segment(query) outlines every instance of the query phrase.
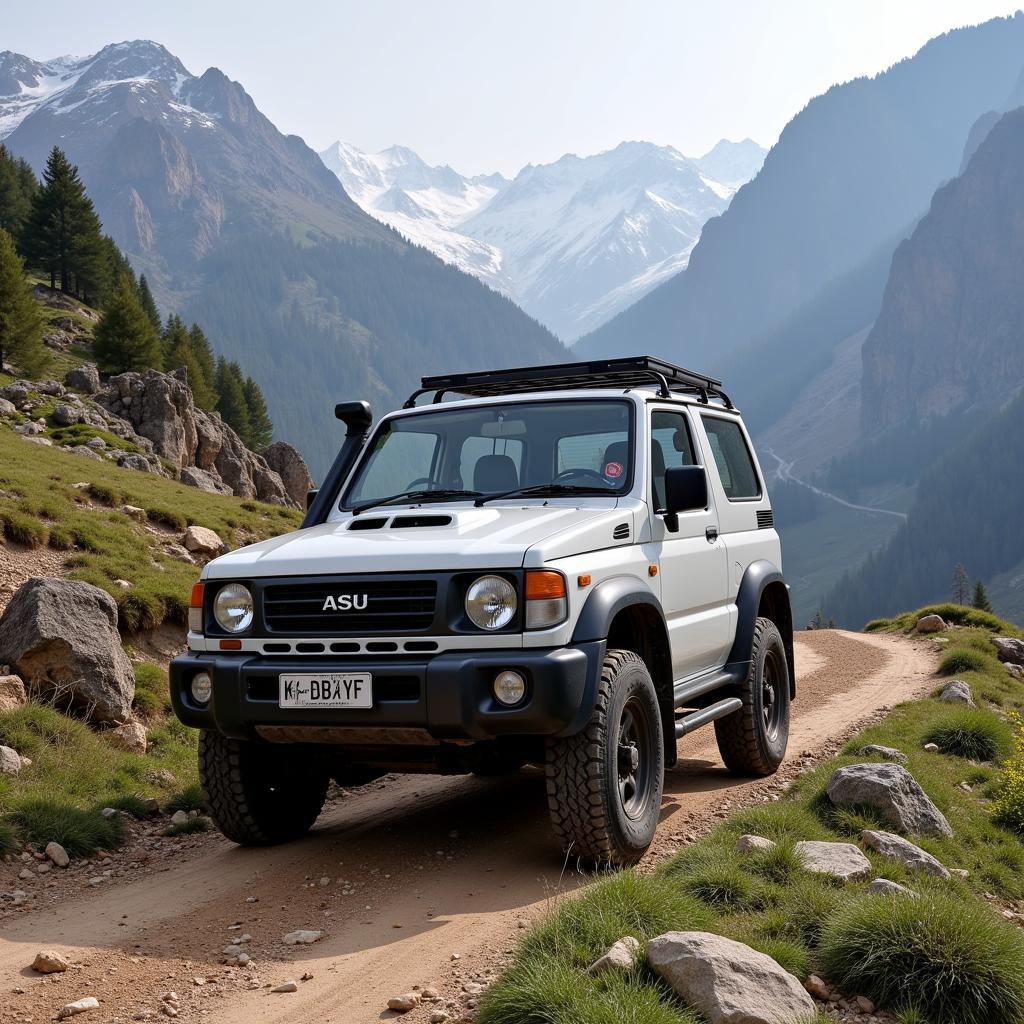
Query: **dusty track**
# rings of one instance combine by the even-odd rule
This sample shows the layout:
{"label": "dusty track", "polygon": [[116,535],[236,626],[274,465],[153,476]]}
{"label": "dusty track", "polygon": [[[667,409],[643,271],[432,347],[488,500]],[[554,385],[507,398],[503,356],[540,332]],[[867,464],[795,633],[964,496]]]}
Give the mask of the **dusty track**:
{"label": "dusty track", "polygon": [[[212,838],[195,857],[145,879],[93,891],[0,924],[0,1021],[51,1019],[64,1002],[92,994],[102,1005],[82,1019],[90,1023],[130,1019],[144,1007],[156,1012],[160,994],[172,988],[180,995],[180,1017],[236,1024],[262,1022],[357,1024],[395,1016],[382,1011],[388,997],[418,984],[453,992],[457,979],[496,961],[514,943],[520,924],[541,913],[551,900],[587,881],[553,854],[548,835],[542,777],[531,770],[507,779],[491,781],[410,777],[389,779],[332,805],[308,839],[283,848],[251,851]],[[709,827],[730,808],[771,798],[786,779],[834,747],[837,740],[875,712],[927,691],[934,663],[923,643],[829,631],[797,636],[798,688],[787,765],[776,779],[743,783],[728,776],[717,756],[713,731],[703,730],[681,742],[679,764],[668,776],[659,835],[649,863]],[[38,949],[55,946],[83,966],[47,981],[25,969]],[[227,972],[219,960],[222,948],[241,931],[251,933],[252,968]],[[280,944],[281,935],[296,928],[323,928],[327,936],[314,946],[288,949]],[[312,973],[295,994],[270,995],[264,985],[299,977]],[[427,1019],[425,1009],[406,1016],[410,1024]],[[193,977],[208,977],[212,981],[197,987]]]}

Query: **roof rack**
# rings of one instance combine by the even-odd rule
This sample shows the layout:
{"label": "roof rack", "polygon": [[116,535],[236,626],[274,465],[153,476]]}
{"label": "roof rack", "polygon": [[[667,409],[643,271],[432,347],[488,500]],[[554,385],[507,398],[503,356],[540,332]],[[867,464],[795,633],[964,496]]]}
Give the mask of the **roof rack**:
{"label": "roof rack", "polygon": [[722,400],[726,408],[732,409],[733,405],[718,379],[685,369],[651,356],[630,357],[538,366],[428,376],[421,378],[421,387],[413,393],[405,403],[403,408],[412,408],[423,394],[434,392],[433,403],[439,403],[448,392],[475,397],[491,397],[531,392],[565,390],[581,388],[627,388],[657,385],[661,397],[670,398],[674,392],[694,394],[706,405],[711,397]]}

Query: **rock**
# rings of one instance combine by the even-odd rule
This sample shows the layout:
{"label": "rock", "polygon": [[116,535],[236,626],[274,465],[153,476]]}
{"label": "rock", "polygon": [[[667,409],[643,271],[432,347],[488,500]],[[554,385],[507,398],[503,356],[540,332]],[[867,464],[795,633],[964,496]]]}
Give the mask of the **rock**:
{"label": "rock", "polygon": [[106,449],[106,441],[101,437],[96,436],[89,438],[86,442],[86,446],[91,449],[102,450]]}
{"label": "rock", "polygon": [[13,416],[17,411],[17,407],[11,402],[5,398],[0,398],[0,417],[4,417]]}
{"label": "rock", "polygon": [[95,363],[85,363],[69,370],[65,376],[65,383],[68,387],[86,394],[92,395],[98,392],[101,386],[99,373]]}
{"label": "rock", "polygon": [[15,776],[19,774],[22,766],[20,757],[16,750],[8,746],[0,745],[0,775]]}
{"label": "rock", "polygon": [[700,932],[671,932],[649,940],[646,949],[648,962],[655,973],[711,1024],[796,1024],[810,1020],[815,1015],[815,1005],[798,980],[787,972],[771,958],[741,943],[716,935]]}
{"label": "rock", "polygon": [[739,837],[736,842],[735,847],[736,852],[741,853],[746,853],[771,849],[775,847],[776,843],[766,838],[760,836],[748,834],[744,834]]}
{"label": "rock", "polygon": [[1000,661],[1024,666],[1024,640],[1007,637],[992,637],[991,641],[998,653]]}
{"label": "rock", "polygon": [[231,488],[212,473],[196,467],[186,467],[181,470],[180,477],[182,483],[210,493],[230,495],[233,493]]}
{"label": "rock", "polygon": [[189,564],[195,564],[195,560],[189,552],[181,545],[169,543],[165,543],[162,548],[168,556]]}
{"label": "rock", "polygon": [[800,841],[794,845],[794,852],[805,869],[813,873],[827,875],[847,881],[859,880],[870,875],[872,868],[870,862],[858,847],[849,843],[817,841]]}
{"label": "rock", "polygon": [[144,508],[127,504],[121,506],[121,512],[126,515],[141,522],[147,521],[147,514]]}
{"label": "rock", "polygon": [[450,1018],[449,1012],[439,1009],[433,1011],[430,1015],[429,1020],[429,1024],[445,1024]]}
{"label": "rock", "polygon": [[937,744],[932,742],[924,744],[922,749],[926,752],[938,752],[939,748]]}
{"label": "rock", "polygon": [[900,884],[884,878],[876,878],[865,887],[865,891],[872,894],[897,896],[902,895],[917,895],[912,890]]}
{"label": "rock", "polygon": [[969,685],[964,680],[952,680],[945,685],[941,692],[939,699],[945,702],[950,703],[962,704],[971,707],[976,707]]}
{"label": "rock", "polygon": [[283,441],[277,441],[261,452],[271,470],[277,473],[281,479],[286,492],[293,503],[300,508],[305,508],[308,491],[314,488],[315,484],[301,455],[293,446]]}
{"label": "rock", "polygon": [[829,998],[831,991],[830,987],[817,975],[810,974],[804,984],[805,990],[813,997],[820,1000],[825,1001]]}
{"label": "rock", "polygon": [[98,721],[119,724],[130,719],[135,687],[133,668],[122,647],[117,627],[118,616],[116,602],[104,591],[86,582],[37,577],[28,580],[14,595],[0,619],[0,661],[12,663],[20,676],[28,682],[29,689],[50,694],[59,707],[73,708]]}
{"label": "rock", "polygon": [[906,764],[908,760],[907,755],[895,748],[877,744],[870,744],[861,749],[862,755],[871,756],[878,756],[890,761],[902,764]]}
{"label": "rock", "polygon": [[274,993],[287,993],[296,992],[298,989],[298,983],[293,980],[288,980],[270,989]]}
{"label": "rock", "polygon": [[34,872],[27,867],[25,867],[20,870],[18,878],[21,880],[32,880],[36,877]]}
{"label": "rock", "polygon": [[54,422],[60,426],[68,426],[76,424],[80,421],[81,411],[73,406],[63,403],[56,406],[52,415]]}
{"label": "rock", "polygon": [[186,529],[183,539],[184,547],[190,552],[211,556],[219,555],[224,547],[223,543],[215,531],[201,526],[193,525]]}
{"label": "rock", "polygon": [[286,934],[282,938],[282,942],[287,945],[310,944],[317,942],[323,937],[323,932],[319,930],[302,930],[300,929]]}
{"label": "rock", "polygon": [[68,867],[70,860],[69,856],[63,846],[55,841],[51,841],[46,846],[44,852],[47,858],[56,866],[62,868]]}
{"label": "rock", "polygon": [[1024,680],[1024,666],[1009,662],[1001,662],[1005,670],[1016,679],[1020,680]]}
{"label": "rock", "polygon": [[951,875],[962,879],[966,879],[970,877],[970,873],[969,870],[960,868],[949,869]]}
{"label": "rock", "polygon": [[403,1013],[411,1011],[418,1006],[421,1000],[421,996],[419,992],[412,991],[390,998],[387,1003],[387,1008],[393,1011]]}
{"label": "rock", "polygon": [[39,973],[47,974],[56,973],[62,973],[70,969],[71,965],[70,961],[60,953],[52,950],[41,950],[36,955],[31,965],[31,969]]}
{"label": "rock", "polygon": [[180,808],[173,813],[170,820],[172,825],[180,825],[186,823],[189,819],[188,813]]}
{"label": "rock", "polygon": [[58,1015],[58,1019],[63,1019],[98,1008],[99,1004],[97,998],[89,996],[76,1001],[67,1003],[63,1006]]}
{"label": "rock", "polygon": [[863,830],[860,834],[861,841],[867,846],[913,870],[919,870],[934,876],[948,879],[951,873],[933,856],[897,834],[879,830]]}
{"label": "rock", "polygon": [[144,472],[151,472],[153,468],[144,456],[136,453],[124,452],[119,455],[117,461],[118,467]]}
{"label": "rock", "polygon": [[590,965],[587,972],[593,975],[598,975],[607,971],[616,970],[626,971],[632,968],[634,964],[640,949],[640,943],[635,937],[627,936],[615,942],[603,956]]}
{"label": "rock", "polygon": [[22,706],[27,702],[27,698],[24,685],[20,677],[8,674],[0,675],[0,713],[13,710],[18,707]]}
{"label": "rock", "polygon": [[119,813],[117,809],[109,807],[105,807],[100,810],[100,815],[105,819],[109,819],[115,817]]}
{"label": "rock", "polygon": [[131,721],[111,729],[106,735],[120,748],[130,752],[145,754],[147,747],[147,735],[145,727],[137,721]]}
{"label": "rock", "polygon": [[828,784],[827,791],[831,802],[838,806],[869,806],[878,811],[885,820],[901,833],[952,836],[952,830],[947,820],[908,771],[899,764],[864,763],[840,768],[834,772]]}
{"label": "rock", "polygon": [[865,1014],[873,1014],[875,1010],[875,1004],[867,997],[862,995],[858,995],[855,1000],[856,1003],[861,1012]]}
{"label": "rock", "polygon": [[916,631],[922,633],[931,633],[940,632],[948,628],[946,623],[938,614],[931,614],[921,617],[916,624]]}

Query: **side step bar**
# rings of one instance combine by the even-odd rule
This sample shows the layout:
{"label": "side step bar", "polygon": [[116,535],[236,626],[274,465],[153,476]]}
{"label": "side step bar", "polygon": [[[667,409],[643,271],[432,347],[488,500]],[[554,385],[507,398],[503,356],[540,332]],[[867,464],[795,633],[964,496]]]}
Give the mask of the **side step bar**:
{"label": "side step bar", "polygon": [[690,714],[676,721],[675,726],[675,734],[677,739],[719,718],[726,716],[742,707],[742,701],[736,697],[731,697],[719,701],[705,708]]}

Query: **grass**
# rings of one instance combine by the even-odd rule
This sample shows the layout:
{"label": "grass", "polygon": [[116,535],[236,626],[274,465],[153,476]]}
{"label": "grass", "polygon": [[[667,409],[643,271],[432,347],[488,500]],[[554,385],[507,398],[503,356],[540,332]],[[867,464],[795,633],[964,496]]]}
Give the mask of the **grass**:
{"label": "grass", "polygon": [[[198,575],[198,567],[173,557],[156,544],[144,525],[119,510],[124,503],[144,509],[149,522],[169,528],[168,541],[179,542],[176,533],[191,523],[209,527],[232,547],[277,535],[300,525],[298,511],[203,492],[160,476],[120,468],[110,463],[87,460],[78,455],[32,445],[7,429],[0,428],[0,490],[11,496],[0,508],[0,529],[8,540],[31,547],[50,546],[64,553],[66,575],[98,585],[118,601],[122,631],[152,628],[166,621],[185,623],[190,588]],[[132,589],[124,589],[116,580],[129,580]],[[75,483],[87,483],[87,488],[76,488]]]}
{"label": "grass", "polygon": [[168,837],[174,837],[186,835],[202,833],[208,831],[211,827],[211,823],[209,819],[204,817],[196,817],[177,824],[173,824],[164,830],[163,834]]}
{"label": "grass", "polygon": [[188,811],[202,811],[205,806],[205,801],[201,787],[197,781],[185,787],[171,796],[164,809],[167,814],[172,814],[179,810]]}
{"label": "grass", "polygon": [[87,810],[54,800],[34,798],[19,801],[6,816],[9,824],[14,826],[25,840],[41,847],[54,840],[73,856],[85,855],[100,849],[111,849],[120,844],[124,830],[123,820],[118,816],[103,818],[95,808]]}
{"label": "grass", "polygon": [[164,718],[171,710],[168,675],[157,666],[146,663],[141,663],[134,666],[136,685],[133,706],[138,716],[146,721]]}
{"label": "grass", "polygon": [[[507,973],[491,988],[481,1005],[479,1024],[570,1024],[607,1019],[612,1006],[622,1021],[690,1020],[676,997],[654,978],[643,961],[616,981],[589,978],[584,969],[617,939],[631,933],[642,941],[659,930],[682,928],[718,932],[762,950],[802,980],[813,971],[841,984],[849,995],[866,994],[906,1024],[1024,1023],[1024,936],[983,902],[987,894],[1011,904],[1024,898],[1024,846],[1011,827],[993,819],[993,798],[1003,790],[1007,776],[999,762],[1014,749],[1007,719],[1024,703],[1024,687],[988,656],[991,632],[1012,634],[1012,626],[998,622],[986,629],[964,610],[963,624],[946,632],[955,648],[984,655],[964,676],[982,707],[953,710],[935,695],[897,707],[882,721],[849,740],[836,757],[799,777],[781,800],[736,812],[700,842],[683,848],[649,875],[630,871],[598,883],[564,902],[524,938]],[[969,872],[944,881],[912,872],[872,851],[865,851],[872,865],[872,877],[860,883],[844,883],[805,871],[792,850],[801,839],[857,842],[860,829],[879,823],[871,808],[834,808],[825,791],[832,773],[840,766],[876,759],[860,753],[869,743],[893,747],[907,754],[907,768],[954,825],[954,836],[913,839],[947,866]],[[915,889],[920,899],[877,898],[865,893],[866,882],[880,876]],[[775,841],[773,850],[738,855],[735,840],[747,832]],[[940,734],[956,756],[924,751],[924,744]],[[905,617],[894,628],[912,630],[921,611]],[[857,973],[871,956],[873,982]],[[630,906],[644,907],[639,920],[627,916]]]}
{"label": "grass", "polygon": [[942,658],[939,665],[939,674],[945,676],[956,676],[970,672],[978,672],[995,671],[999,666],[998,660],[994,655],[984,653],[973,646],[958,646],[949,650]]}
{"label": "grass", "polygon": [[1019,637],[1024,636],[1020,629],[990,613],[967,606],[951,603],[940,603],[923,607],[911,612],[907,612],[892,618],[873,620],[866,625],[865,632],[911,632],[915,630],[917,621],[930,613],[939,615],[949,624],[966,627],[973,627],[1001,635]]}

